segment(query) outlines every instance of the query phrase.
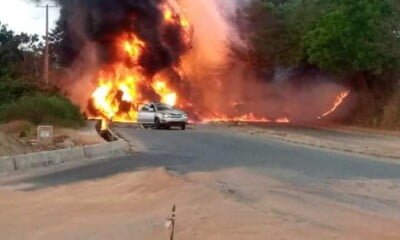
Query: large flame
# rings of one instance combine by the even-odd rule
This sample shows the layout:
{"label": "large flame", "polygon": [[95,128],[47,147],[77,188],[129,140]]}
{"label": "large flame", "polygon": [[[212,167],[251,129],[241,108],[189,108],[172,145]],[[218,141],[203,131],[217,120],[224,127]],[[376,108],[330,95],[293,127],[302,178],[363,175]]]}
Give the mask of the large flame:
{"label": "large flame", "polygon": [[[90,118],[95,119],[111,120],[118,122],[135,122],[137,118],[138,107],[144,103],[158,100],[163,103],[175,106],[178,100],[178,93],[169,85],[169,79],[158,76],[150,77],[146,76],[138,63],[141,56],[146,49],[146,43],[133,33],[126,33],[116,39],[116,50],[118,53],[119,61],[109,66],[104,67],[98,74],[97,79],[97,87],[91,95],[88,114]],[[187,20],[175,12],[175,10],[168,5],[163,5],[165,20],[165,24],[177,24],[181,26],[183,34],[183,39],[188,42],[190,37],[190,25]],[[150,89],[158,96],[158,99],[151,99],[143,93],[143,89]],[[129,62],[128,66],[126,63],[127,59]]]}

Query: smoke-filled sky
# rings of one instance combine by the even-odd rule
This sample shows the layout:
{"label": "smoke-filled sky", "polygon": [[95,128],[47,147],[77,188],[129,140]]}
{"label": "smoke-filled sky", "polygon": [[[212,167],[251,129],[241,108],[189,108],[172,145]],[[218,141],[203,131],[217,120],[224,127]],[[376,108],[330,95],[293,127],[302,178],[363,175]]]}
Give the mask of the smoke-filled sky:
{"label": "smoke-filled sky", "polygon": [[[8,27],[18,33],[23,32],[34,34],[44,35],[45,29],[45,8],[37,8],[35,3],[32,3],[32,1],[26,0],[0,0],[0,22],[8,25]],[[50,28],[52,28],[59,16],[59,8],[52,9],[50,9]]]}

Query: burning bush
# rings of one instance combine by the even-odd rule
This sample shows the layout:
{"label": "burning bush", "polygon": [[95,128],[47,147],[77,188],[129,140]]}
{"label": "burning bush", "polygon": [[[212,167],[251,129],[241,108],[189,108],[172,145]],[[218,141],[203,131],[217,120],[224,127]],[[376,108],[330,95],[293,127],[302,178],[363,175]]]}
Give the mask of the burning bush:
{"label": "burning bush", "polygon": [[0,122],[7,122],[15,120],[25,120],[33,123],[37,125],[40,124],[49,124],[67,127],[76,127],[83,126],[85,122],[83,117],[79,110],[79,107],[72,104],[69,99],[60,95],[48,95],[41,93],[37,93],[29,96],[24,96],[15,102],[4,105],[0,108]]}

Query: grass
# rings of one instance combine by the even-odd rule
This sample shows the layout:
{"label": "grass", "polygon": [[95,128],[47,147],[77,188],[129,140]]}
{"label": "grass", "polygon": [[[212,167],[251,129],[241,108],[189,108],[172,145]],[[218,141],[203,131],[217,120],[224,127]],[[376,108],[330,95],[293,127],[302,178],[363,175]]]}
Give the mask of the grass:
{"label": "grass", "polygon": [[370,93],[359,93],[359,98],[357,106],[350,115],[348,121],[344,122],[356,126],[381,129],[392,130],[400,130],[400,89],[396,89],[391,93],[379,98],[374,95]]}
{"label": "grass", "polygon": [[8,122],[16,120],[25,120],[37,125],[41,125],[46,124],[65,127],[79,127],[85,124],[84,118],[80,112],[79,107],[71,103],[71,101],[64,96],[53,94],[36,93],[36,94],[24,96],[18,99],[17,101],[0,106],[0,122]]}

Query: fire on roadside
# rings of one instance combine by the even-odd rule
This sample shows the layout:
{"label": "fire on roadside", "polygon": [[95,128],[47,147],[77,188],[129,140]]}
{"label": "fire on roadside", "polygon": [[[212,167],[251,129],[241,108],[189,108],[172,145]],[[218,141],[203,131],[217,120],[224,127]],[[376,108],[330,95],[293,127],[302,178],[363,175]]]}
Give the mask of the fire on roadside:
{"label": "fire on roadside", "polygon": [[[171,79],[159,73],[149,76],[140,65],[140,60],[145,51],[150,50],[146,42],[132,32],[129,32],[115,38],[115,50],[117,54],[117,59],[114,63],[103,66],[97,74],[96,81],[96,87],[91,95],[88,106],[87,113],[90,119],[98,119],[103,120],[102,128],[107,128],[107,122],[111,121],[118,122],[136,122],[139,106],[147,102],[158,101],[173,106],[193,106],[192,102],[181,95],[182,93],[172,83]],[[233,116],[225,113],[205,113],[203,112],[198,122],[206,123],[209,122],[243,122],[266,123],[270,122],[275,123],[292,123],[291,119],[287,116],[276,118],[260,117],[253,113],[241,113]],[[182,40],[188,47],[191,43],[193,31],[190,22],[182,15],[168,4],[166,4],[161,7],[164,16],[163,21],[163,26],[179,27]],[[344,91],[337,96],[332,108],[328,111],[321,115],[318,119],[324,118],[336,111],[350,93],[350,91]],[[178,64],[170,67],[179,74],[183,71]]]}
{"label": "fire on roadside", "polygon": [[238,122],[259,123],[290,123],[291,121],[286,117],[279,118],[275,119],[270,119],[263,117],[258,117],[253,113],[249,113],[251,114],[246,114],[239,116],[235,117],[221,116],[214,115],[213,117],[203,119],[201,122],[203,123],[218,122]]}
{"label": "fire on roadside", "polygon": [[345,99],[349,96],[350,92],[351,91],[347,90],[342,92],[336,97],[336,98],[332,108],[328,111],[321,115],[318,119],[321,119],[326,117],[330,115],[337,110],[339,106],[343,103]]}

